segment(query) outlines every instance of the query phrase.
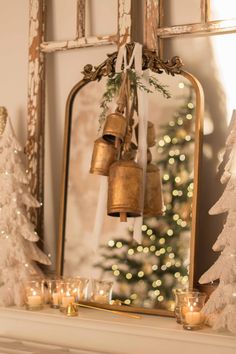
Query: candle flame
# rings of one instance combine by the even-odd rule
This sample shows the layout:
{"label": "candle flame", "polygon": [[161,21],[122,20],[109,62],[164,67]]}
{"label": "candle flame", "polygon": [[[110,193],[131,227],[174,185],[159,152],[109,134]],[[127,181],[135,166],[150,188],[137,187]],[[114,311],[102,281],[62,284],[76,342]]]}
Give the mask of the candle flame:
{"label": "candle flame", "polygon": [[32,294],[34,296],[38,295],[37,294],[36,291],[33,291]]}

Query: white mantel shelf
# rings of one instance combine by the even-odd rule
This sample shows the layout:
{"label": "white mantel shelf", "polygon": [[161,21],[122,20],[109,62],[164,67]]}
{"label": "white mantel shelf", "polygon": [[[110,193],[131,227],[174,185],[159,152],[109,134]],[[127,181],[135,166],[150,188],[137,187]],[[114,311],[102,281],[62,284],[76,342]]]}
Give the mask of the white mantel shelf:
{"label": "white mantel shelf", "polygon": [[[198,331],[186,331],[171,318],[142,315],[141,319],[133,319],[109,313],[86,309],[81,309],[78,317],[69,318],[57,311],[52,309],[46,309],[36,312],[27,311],[23,309],[9,308],[0,308],[0,337],[8,338],[12,338],[19,341],[28,341],[63,347],[67,349],[76,349],[75,353],[112,354],[153,354],[157,353],[174,354],[181,354],[185,353],[196,354],[236,354],[236,338],[228,333],[224,332],[217,333],[208,328]],[[61,353],[61,351],[55,349],[53,353]],[[50,352],[45,350],[46,353]]]}

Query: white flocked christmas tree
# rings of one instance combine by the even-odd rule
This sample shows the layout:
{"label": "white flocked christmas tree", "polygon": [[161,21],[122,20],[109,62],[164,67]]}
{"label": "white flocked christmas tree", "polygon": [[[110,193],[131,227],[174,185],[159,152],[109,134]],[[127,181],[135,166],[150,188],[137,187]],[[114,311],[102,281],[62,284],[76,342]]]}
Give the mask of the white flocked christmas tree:
{"label": "white flocked christmas tree", "polygon": [[47,265],[51,264],[49,258],[37,247],[36,242],[40,239],[35,231],[35,227],[30,221],[27,215],[28,208],[35,208],[40,207],[40,203],[31,195],[29,188],[29,182],[23,160],[23,150],[16,138],[12,127],[10,119],[5,108],[0,106],[0,210],[0,305],[5,306],[16,305],[21,307],[24,303],[25,298],[24,283],[33,276],[43,277],[42,272],[35,262],[38,262]]}
{"label": "white flocked christmas tree", "polygon": [[220,198],[210,210],[208,214],[213,215],[226,213],[226,220],[224,226],[213,247],[214,252],[221,252],[219,257],[209,270],[202,275],[199,281],[202,285],[219,279],[219,284],[217,288],[211,295],[203,310],[208,319],[208,323],[215,329],[227,329],[236,334],[236,111],[234,111],[231,127],[231,131],[227,139],[224,157],[227,157],[223,173],[221,177],[221,183],[226,185],[223,193]]}

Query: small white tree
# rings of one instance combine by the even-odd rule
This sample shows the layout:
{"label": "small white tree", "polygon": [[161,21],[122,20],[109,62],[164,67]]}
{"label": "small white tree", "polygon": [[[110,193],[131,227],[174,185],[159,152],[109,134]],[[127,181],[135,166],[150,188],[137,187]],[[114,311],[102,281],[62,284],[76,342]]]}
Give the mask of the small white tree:
{"label": "small white tree", "polygon": [[[214,215],[223,213],[227,213],[227,217],[224,226],[213,247],[214,252],[221,252],[220,256],[210,269],[203,274],[199,281],[202,285],[219,279],[219,284],[217,288],[210,297],[203,310],[203,311],[207,316],[209,324],[213,326],[214,329],[227,329],[235,333],[236,333],[236,119],[232,120],[232,128],[226,142],[226,150],[225,154],[228,158],[223,174],[221,178],[221,183],[226,185],[225,189],[222,195],[215,205],[210,209],[209,214]],[[235,110],[233,118],[236,118],[236,113]]]}
{"label": "small white tree", "polygon": [[31,277],[37,275],[42,276],[43,274],[34,261],[36,261],[49,266],[51,263],[47,256],[35,245],[39,239],[34,226],[29,220],[27,216],[27,208],[34,207],[40,207],[39,202],[31,195],[28,187],[29,183],[24,164],[22,160],[23,150],[16,138],[12,127],[10,119],[5,108],[0,106],[0,205],[0,306],[7,306],[14,305],[21,306],[24,304],[25,296],[24,285],[25,281]]}

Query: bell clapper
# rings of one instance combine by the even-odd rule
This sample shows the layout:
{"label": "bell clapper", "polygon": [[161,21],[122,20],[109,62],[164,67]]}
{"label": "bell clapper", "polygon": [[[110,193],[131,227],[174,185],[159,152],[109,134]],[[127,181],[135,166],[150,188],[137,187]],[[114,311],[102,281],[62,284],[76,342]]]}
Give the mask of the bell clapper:
{"label": "bell clapper", "polygon": [[124,212],[120,212],[120,221],[123,222],[127,222],[127,214]]}

